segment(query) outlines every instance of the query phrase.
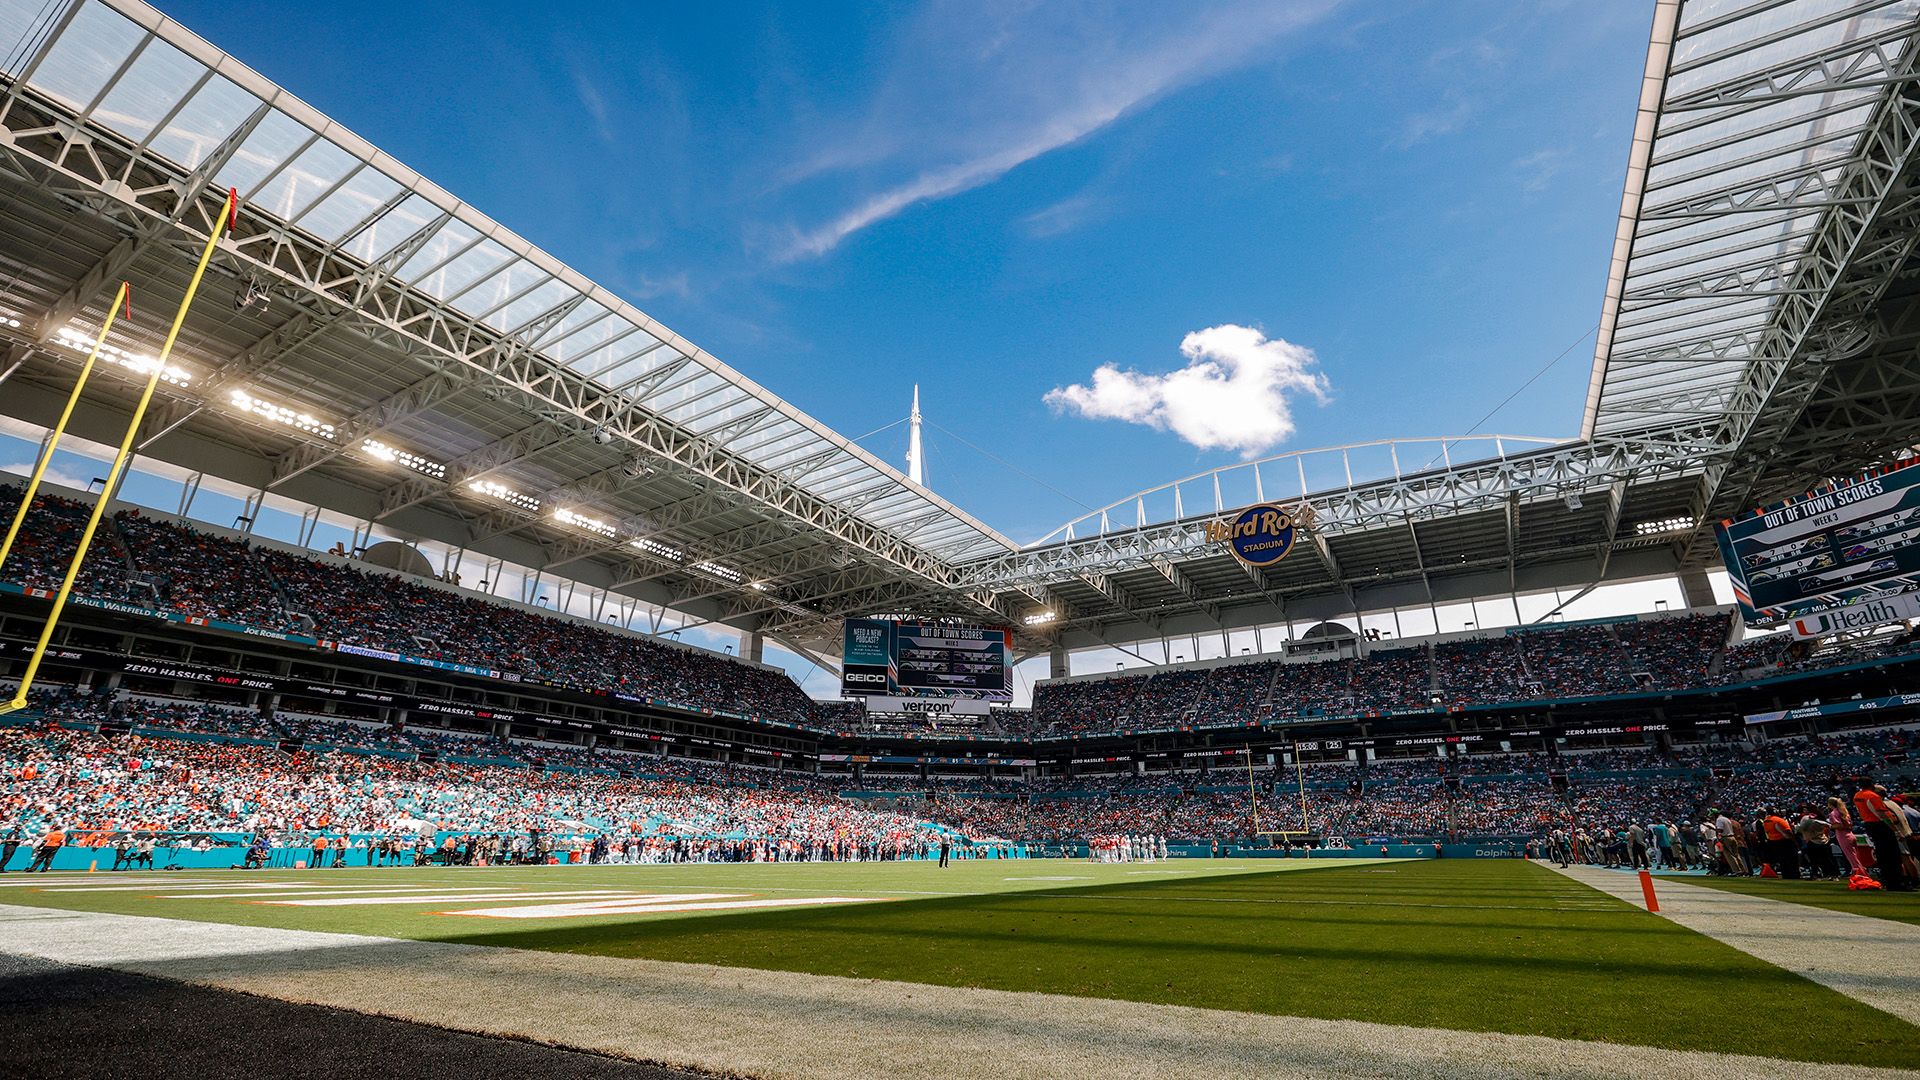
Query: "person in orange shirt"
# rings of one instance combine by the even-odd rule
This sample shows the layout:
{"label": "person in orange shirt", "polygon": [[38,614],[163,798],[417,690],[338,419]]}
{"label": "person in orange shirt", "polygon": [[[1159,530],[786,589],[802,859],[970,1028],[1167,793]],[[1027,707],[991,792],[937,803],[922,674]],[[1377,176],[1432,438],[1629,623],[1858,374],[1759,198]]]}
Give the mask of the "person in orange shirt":
{"label": "person in orange shirt", "polygon": [[56,823],[49,828],[36,845],[33,862],[29,866],[27,872],[32,872],[37,869],[41,872],[47,872],[53,859],[66,842],[66,833],[60,825]]}
{"label": "person in orange shirt", "polygon": [[1797,837],[1792,826],[1775,808],[1762,819],[1762,829],[1767,848],[1767,861],[1773,863],[1779,876],[1784,879],[1797,880],[1801,877]]}
{"label": "person in orange shirt", "polygon": [[1873,842],[1875,859],[1880,872],[1880,884],[1887,890],[1913,891],[1916,886],[1915,881],[1906,874],[1901,837],[1907,826],[1899,809],[1889,803],[1875,787],[1869,777],[1861,776],[1855,782],[1857,790],[1853,797],[1853,803],[1861,824]]}

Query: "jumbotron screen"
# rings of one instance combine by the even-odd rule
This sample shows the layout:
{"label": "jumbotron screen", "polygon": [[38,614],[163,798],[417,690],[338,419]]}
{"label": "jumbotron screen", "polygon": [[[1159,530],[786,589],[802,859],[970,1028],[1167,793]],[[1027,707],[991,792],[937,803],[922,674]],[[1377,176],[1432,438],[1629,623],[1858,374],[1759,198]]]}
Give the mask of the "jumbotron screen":
{"label": "jumbotron screen", "polygon": [[1003,699],[1010,697],[1008,664],[1011,634],[1006,628],[874,619],[852,619],[844,624],[843,695],[944,696]]}
{"label": "jumbotron screen", "polygon": [[1920,462],[1910,462],[1769,506],[1718,524],[1717,539],[1742,613],[1749,624],[1772,624],[1818,612],[1889,598],[1920,588]]}

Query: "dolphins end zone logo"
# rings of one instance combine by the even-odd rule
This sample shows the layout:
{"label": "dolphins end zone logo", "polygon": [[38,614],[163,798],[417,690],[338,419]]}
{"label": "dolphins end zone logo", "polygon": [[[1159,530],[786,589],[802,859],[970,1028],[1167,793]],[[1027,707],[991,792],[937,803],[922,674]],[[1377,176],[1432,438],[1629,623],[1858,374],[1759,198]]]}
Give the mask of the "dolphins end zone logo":
{"label": "dolphins end zone logo", "polygon": [[1208,543],[1225,543],[1233,555],[1248,565],[1262,567],[1276,564],[1290,552],[1301,529],[1311,524],[1313,511],[1305,504],[1290,508],[1264,502],[1244,508],[1230,521],[1207,522],[1205,538]]}

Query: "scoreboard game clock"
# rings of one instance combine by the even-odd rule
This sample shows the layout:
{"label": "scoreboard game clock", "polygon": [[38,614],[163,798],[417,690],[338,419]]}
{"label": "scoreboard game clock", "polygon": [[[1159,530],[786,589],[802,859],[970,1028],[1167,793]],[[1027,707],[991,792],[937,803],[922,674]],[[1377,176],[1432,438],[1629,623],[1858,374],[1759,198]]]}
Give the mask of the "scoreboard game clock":
{"label": "scoreboard game clock", "polygon": [[1920,589],[1920,461],[1907,461],[1896,467],[1869,474],[1721,522],[1715,530],[1721,554],[1744,619],[1749,625],[1768,626],[1824,612],[1860,610]]}
{"label": "scoreboard game clock", "polygon": [[844,624],[842,696],[942,696],[1007,700],[1011,698],[1009,675],[1011,631],[1005,628],[926,622],[852,618]]}

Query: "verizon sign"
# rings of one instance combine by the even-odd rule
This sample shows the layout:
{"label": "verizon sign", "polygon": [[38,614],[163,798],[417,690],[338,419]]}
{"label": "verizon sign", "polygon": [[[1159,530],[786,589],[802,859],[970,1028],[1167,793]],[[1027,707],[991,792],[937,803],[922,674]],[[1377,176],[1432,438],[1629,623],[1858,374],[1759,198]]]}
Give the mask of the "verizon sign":
{"label": "verizon sign", "polygon": [[901,715],[946,716],[958,715],[987,716],[990,710],[990,702],[985,700],[967,699],[943,699],[870,695],[864,698],[868,713]]}

